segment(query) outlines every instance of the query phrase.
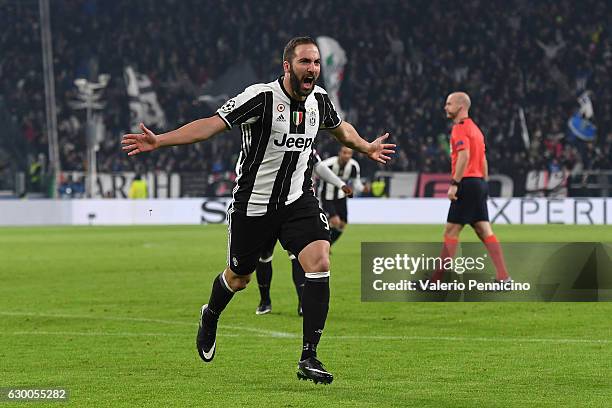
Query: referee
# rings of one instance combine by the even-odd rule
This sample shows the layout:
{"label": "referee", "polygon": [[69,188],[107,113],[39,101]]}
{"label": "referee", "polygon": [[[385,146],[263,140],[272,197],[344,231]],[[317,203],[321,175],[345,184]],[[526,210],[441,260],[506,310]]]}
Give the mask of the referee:
{"label": "referee", "polygon": [[[342,233],[348,221],[347,202],[347,194],[338,186],[323,180],[320,186],[320,197],[322,209],[325,211],[330,223],[331,229],[330,234],[332,246],[335,243]],[[354,191],[357,195],[364,190],[360,175],[360,167],[357,161],[352,158],[353,154],[353,150],[342,145],[337,155],[324,160],[321,165],[328,168],[343,181],[348,185],[351,184]]]}
{"label": "referee", "polygon": [[[485,153],[485,144],[484,137],[480,129],[469,116],[469,111],[471,104],[469,96],[463,92],[454,92],[447,97],[445,108],[446,116],[453,121],[450,143],[451,147],[451,184],[448,190],[448,197],[451,201],[444,233],[444,243],[441,256],[442,259],[454,257],[461,232],[465,225],[469,224],[486,247],[496,268],[496,282],[506,284],[512,281],[507,271],[501,247],[490,225],[487,206],[488,190],[488,165]],[[440,281],[444,275],[444,270],[440,269],[434,272],[431,279],[433,282]]]}

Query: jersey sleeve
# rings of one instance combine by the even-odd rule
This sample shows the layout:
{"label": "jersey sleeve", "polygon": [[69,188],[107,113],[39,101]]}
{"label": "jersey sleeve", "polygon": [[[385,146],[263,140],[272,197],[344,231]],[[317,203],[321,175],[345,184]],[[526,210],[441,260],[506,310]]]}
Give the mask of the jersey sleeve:
{"label": "jersey sleeve", "polygon": [[469,150],[470,144],[469,138],[467,132],[466,126],[457,125],[452,128],[451,139],[451,147],[453,152],[456,152],[467,149]]}
{"label": "jersey sleeve", "polygon": [[328,167],[321,161],[314,164],[314,171],[316,175],[326,182],[331,184],[338,188],[342,188],[346,183],[335,174],[334,174],[332,170]]}
{"label": "jersey sleeve", "polygon": [[240,94],[230,99],[218,109],[216,113],[222,118],[229,130],[236,125],[240,125],[246,123],[252,123],[256,121],[263,115],[265,95],[260,87],[255,85],[247,88]]}
{"label": "jersey sleeve", "polygon": [[323,161],[322,159],[316,150],[317,149],[313,149],[312,152],[312,158],[313,166],[315,166],[319,163]]}
{"label": "jersey sleeve", "polygon": [[342,120],[340,116],[336,110],[334,105],[325,91],[314,94],[317,100],[319,105],[320,121],[319,125],[319,129],[333,129],[337,127],[341,124]]}

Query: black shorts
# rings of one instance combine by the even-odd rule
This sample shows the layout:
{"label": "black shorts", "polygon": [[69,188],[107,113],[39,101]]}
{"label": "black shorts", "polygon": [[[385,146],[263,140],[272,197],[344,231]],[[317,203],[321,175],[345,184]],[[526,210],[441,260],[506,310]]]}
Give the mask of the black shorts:
{"label": "black shorts", "polygon": [[259,259],[260,262],[269,262],[271,261],[273,257],[273,253],[277,242],[277,238],[275,237],[263,246]]}
{"label": "black shorts", "polygon": [[243,212],[229,208],[228,213],[228,265],[233,272],[240,275],[248,275],[254,271],[259,260],[265,251],[270,252],[278,238],[284,249],[290,251],[297,256],[309,243],[319,240],[330,240],[329,224],[325,215],[319,207],[317,199],[311,195],[304,195],[288,206],[262,216],[248,216]]}
{"label": "black shorts", "polygon": [[461,180],[457,193],[457,200],[451,202],[447,218],[447,222],[461,225],[470,224],[471,225],[480,221],[489,221],[487,204],[488,192],[488,184],[484,179],[475,177],[466,177]]}
{"label": "black shorts", "polygon": [[[273,256],[274,250],[278,239],[274,239],[264,246],[264,248],[261,253],[260,255],[259,262],[265,262],[263,263],[271,262],[273,258]],[[289,256],[289,259],[294,259],[295,257],[291,251],[287,251],[287,255]]]}
{"label": "black shorts", "polygon": [[321,204],[323,209],[326,213],[329,219],[330,218],[336,215],[343,221],[348,224],[347,202],[347,198],[345,196],[344,198],[331,200],[322,200]]}

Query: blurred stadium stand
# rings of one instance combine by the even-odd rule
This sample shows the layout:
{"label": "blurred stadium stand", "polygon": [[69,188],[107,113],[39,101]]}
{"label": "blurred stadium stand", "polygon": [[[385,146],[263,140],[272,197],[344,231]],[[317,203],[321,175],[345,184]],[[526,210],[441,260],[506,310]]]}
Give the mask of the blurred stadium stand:
{"label": "blurred stadium stand", "polygon": [[[75,184],[86,167],[85,114],[69,107],[76,96],[75,78],[97,78],[101,72],[112,75],[104,94],[104,136],[98,152],[98,170],[102,176],[125,172],[182,174],[180,196],[228,195],[239,144],[238,134],[225,135],[203,144],[164,150],[130,160],[119,150],[119,137],[129,129],[130,111],[123,70],[128,65],[149,78],[165,117],[165,128],[173,128],[199,117],[212,114],[213,108],[199,98],[236,67],[246,66],[257,81],[271,81],[281,73],[282,46],[294,35],[325,35],[336,39],[349,55],[341,92],[341,107],[364,136],[371,138],[387,130],[400,148],[390,167],[381,167],[361,159],[363,177],[373,180],[378,172],[418,172],[412,194],[435,195],[435,190],[417,184],[424,175],[449,173],[448,136],[449,126],[442,110],[447,93],[460,88],[473,96],[472,116],[487,135],[490,172],[511,179],[511,195],[609,195],[612,164],[612,5],[604,0],[568,1],[468,1],[461,4],[440,0],[394,1],[356,0],[348,8],[344,2],[307,0],[297,3],[271,1],[129,0],[54,0],[51,5],[61,167],[66,173],[61,178]],[[47,146],[38,1],[0,0],[0,178],[0,191],[46,193]],[[317,148],[325,156],[334,154],[338,146],[332,137],[321,135]],[[99,191],[101,196],[116,196],[113,191]]]}

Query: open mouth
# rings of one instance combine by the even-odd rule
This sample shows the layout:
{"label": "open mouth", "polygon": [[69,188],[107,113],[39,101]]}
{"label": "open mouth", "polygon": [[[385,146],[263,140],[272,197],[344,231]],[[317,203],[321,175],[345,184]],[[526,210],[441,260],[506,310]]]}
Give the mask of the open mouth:
{"label": "open mouth", "polygon": [[314,83],[314,77],[305,77],[302,82],[304,88],[309,89],[310,89],[313,87]]}

